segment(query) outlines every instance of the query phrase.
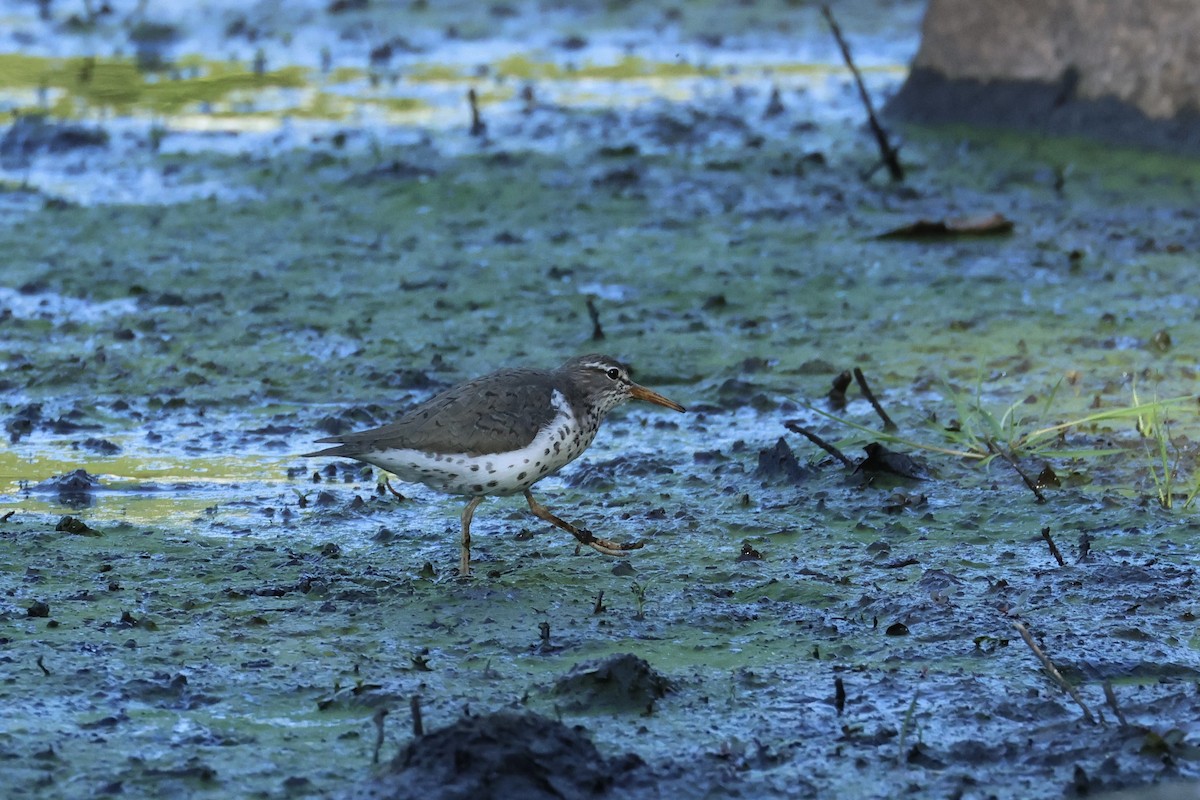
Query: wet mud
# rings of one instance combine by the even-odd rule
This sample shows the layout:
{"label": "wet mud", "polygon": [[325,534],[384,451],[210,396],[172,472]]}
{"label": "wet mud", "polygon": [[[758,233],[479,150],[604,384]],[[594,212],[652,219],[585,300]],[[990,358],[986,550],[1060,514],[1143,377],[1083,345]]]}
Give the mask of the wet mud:
{"label": "wet mud", "polygon": [[[162,11],[171,36],[106,15],[69,22],[78,9],[5,6],[27,43],[0,73],[0,94],[39,123],[6,120],[10,160],[0,164],[0,421],[0,793],[13,797],[445,797],[460,796],[675,797],[1064,797],[1165,786],[1191,792],[1200,776],[1200,634],[1197,630],[1196,181],[1195,162],[1062,140],[1017,138],[955,129],[903,129],[906,183],[864,176],[877,159],[855,92],[815,9],[683,4],[676,16],[650,3],[554,14],[533,26],[523,4],[490,8],[487,25],[454,4],[416,4],[395,16],[336,2],[288,13],[230,8],[198,21]],[[582,459],[534,488],[550,510],[607,538],[646,544],[621,558],[604,558],[532,516],[521,498],[485,501],[473,522],[475,579],[456,579],[460,499],[401,485],[402,502],[358,463],[298,457],[322,437],[389,423],[403,407],[501,365],[551,366],[598,349],[630,361],[637,379],[689,407],[686,416],[630,406],[614,412]],[[914,47],[919,4],[862,2],[837,11],[877,93],[895,92]],[[879,239],[914,222],[995,214],[1013,222],[1005,236]],[[897,429],[891,432],[847,373],[858,366]],[[466,89],[475,88],[486,135],[472,134]],[[1178,405],[1118,414],[1135,403],[1182,397]],[[844,462],[796,431],[800,426],[843,454]]]}

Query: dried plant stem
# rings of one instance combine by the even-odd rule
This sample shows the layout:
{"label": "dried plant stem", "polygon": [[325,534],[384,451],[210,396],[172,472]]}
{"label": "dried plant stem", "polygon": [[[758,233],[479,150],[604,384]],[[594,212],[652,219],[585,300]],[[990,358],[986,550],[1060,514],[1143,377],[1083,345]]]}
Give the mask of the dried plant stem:
{"label": "dried plant stem", "polygon": [[1041,537],[1047,542],[1051,554],[1055,559],[1060,567],[1065,565],[1064,558],[1051,537],[1051,530],[1048,526],[1041,529]]}
{"label": "dried plant stem", "polygon": [[1024,624],[1019,621],[1014,621],[1013,625],[1027,645],[1031,649],[1053,681],[1057,683],[1063,690],[1067,692],[1082,710],[1086,720],[1091,723],[1095,723],[1095,717],[1078,692],[1062,675],[1054,664],[1035,642],[1031,634]]}
{"label": "dried plant stem", "polygon": [[1036,484],[1029,476],[1019,465],[1007,449],[996,444],[991,438],[985,440],[986,445],[990,451],[999,455],[1014,469],[1028,488],[1032,491],[1038,503],[1046,503],[1046,496],[1039,489]]}
{"label": "dried plant stem", "polygon": [[891,419],[875,396],[867,382],[864,374],[860,368],[855,367],[853,371],[854,377],[864,395],[882,421],[884,426],[884,431],[894,431],[899,428]]}
{"label": "dried plant stem", "polygon": [[827,442],[804,426],[793,420],[784,422],[786,428],[792,431],[800,434],[841,462],[847,469],[853,469],[855,466],[854,462],[846,456],[835,446]]}
{"label": "dried plant stem", "polygon": [[892,146],[885,131],[879,122],[860,73],[854,62],[848,45],[828,5],[824,5],[820,8],[841,50],[843,57],[855,80],[860,97],[867,112],[869,126],[875,138],[881,154],[881,163],[887,167],[891,179],[896,183],[904,180],[905,174],[899,159],[897,148]]}

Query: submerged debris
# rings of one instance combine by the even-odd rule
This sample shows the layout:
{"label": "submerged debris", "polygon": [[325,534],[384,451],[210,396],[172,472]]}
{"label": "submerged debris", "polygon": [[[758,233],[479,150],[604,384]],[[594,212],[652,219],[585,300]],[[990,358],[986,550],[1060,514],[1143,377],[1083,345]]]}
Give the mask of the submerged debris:
{"label": "submerged debris", "polygon": [[105,130],[73,124],[48,121],[42,114],[19,116],[0,141],[0,161],[21,163],[38,153],[60,153],[84,147],[102,147],[108,144],[109,135]]}
{"label": "submerged debris", "polygon": [[947,238],[959,236],[989,236],[1012,234],[1015,224],[998,211],[971,216],[937,220],[919,219],[877,235],[877,239],[914,239]]}
{"label": "submerged debris", "polygon": [[856,470],[868,473],[884,473],[914,480],[925,480],[928,476],[928,471],[919,461],[908,455],[892,451],[876,441],[868,444],[863,448],[867,455],[857,466]]}
{"label": "submerged debris", "polygon": [[32,491],[56,494],[60,503],[74,507],[89,505],[93,499],[92,495],[94,490],[102,486],[98,479],[81,468],[65,474],[53,477],[34,486]]}
{"label": "submerged debris", "polygon": [[55,530],[57,532],[64,532],[77,535],[100,536],[100,532],[92,528],[82,521],[74,517],[68,515],[63,517],[57,524]]}

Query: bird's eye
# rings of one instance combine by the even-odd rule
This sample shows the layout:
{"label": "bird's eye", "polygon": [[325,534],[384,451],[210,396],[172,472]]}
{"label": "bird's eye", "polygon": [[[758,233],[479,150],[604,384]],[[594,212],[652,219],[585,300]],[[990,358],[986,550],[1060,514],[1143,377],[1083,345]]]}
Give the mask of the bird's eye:
{"label": "bird's eye", "polygon": [[607,377],[613,380],[618,380],[620,376],[620,371],[615,368],[609,368],[606,373]]}

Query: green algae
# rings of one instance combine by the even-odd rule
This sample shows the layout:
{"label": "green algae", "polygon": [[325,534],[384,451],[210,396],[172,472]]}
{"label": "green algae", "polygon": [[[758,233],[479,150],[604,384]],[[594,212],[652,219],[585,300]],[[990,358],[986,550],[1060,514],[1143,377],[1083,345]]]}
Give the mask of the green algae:
{"label": "green algae", "polygon": [[94,109],[106,109],[119,114],[148,113],[159,115],[175,115],[207,103],[227,102],[241,94],[260,92],[269,88],[299,88],[307,85],[306,72],[300,68],[292,67],[257,73],[237,63],[186,61],[187,74],[175,75],[144,71],[131,59],[91,57],[50,58],[0,53],[0,90],[36,89],[48,92],[55,98],[48,109],[28,108],[24,111],[46,111],[59,118],[74,119]]}
{"label": "green algae", "polygon": [[715,77],[718,73],[717,69],[678,62],[654,62],[639,56],[627,55],[612,64],[601,64],[587,63],[565,66],[553,62],[539,61],[525,55],[512,55],[493,64],[492,69],[499,77],[543,81],[586,80],[605,80],[616,81],[655,78],[666,78]]}
{"label": "green algae", "polygon": [[[202,113],[213,119],[278,119],[283,115],[314,119],[337,120],[348,118],[358,107],[371,106],[402,115],[429,108],[428,100],[417,97],[397,97],[379,93],[370,88],[370,71],[352,67],[338,67],[325,76],[300,66],[258,71],[245,63],[211,60],[197,54],[184,54],[168,66],[145,68],[132,58],[94,56],[59,58],[0,53],[0,91],[24,98],[34,91],[45,98],[12,105],[8,115],[45,114],[61,119],[81,119],[100,111],[122,115],[149,115],[157,119]],[[570,86],[578,83],[648,81],[667,85],[696,78],[714,78],[722,74],[718,68],[679,62],[660,62],[629,54],[610,64],[588,62],[568,65],[519,53],[498,60],[486,70],[497,79],[561,83]],[[478,76],[455,65],[417,62],[400,70],[401,84],[478,84]],[[757,74],[764,71],[783,76],[827,76],[839,73],[824,65],[776,63],[741,71]],[[510,98],[513,90],[495,88],[480,93],[482,102],[495,102]],[[607,93],[577,91],[576,102],[603,103]],[[278,98],[275,93],[286,90],[304,90],[301,104]],[[867,67],[867,71],[888,72],[886,67]],[[324,90],[339,86],[337,93]],[[355,92],[354,100],[344,93]]]}

